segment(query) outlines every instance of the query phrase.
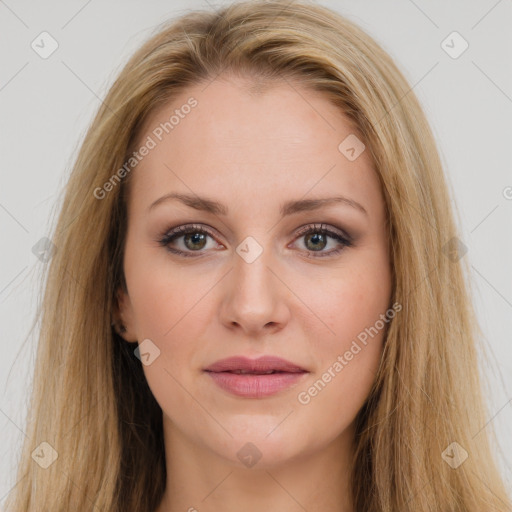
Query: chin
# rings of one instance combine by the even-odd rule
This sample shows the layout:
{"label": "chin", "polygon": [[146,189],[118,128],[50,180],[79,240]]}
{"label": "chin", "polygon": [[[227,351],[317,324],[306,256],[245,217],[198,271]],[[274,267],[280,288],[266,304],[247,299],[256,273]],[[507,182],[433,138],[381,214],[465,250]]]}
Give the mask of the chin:
{"label": "chin", "polygon": [[224,436],[221,444],[212,445],[212,439],[208,439],[208,445],[217,455],[223,458],[230,464],[242,469],[262,470],[274,468],[288,463],[302,456],[314,448],[303,445],[304,437],[296,439],[285,428],[279,433],[280,426],[276,427],[279,423],[274,421],[269,429],[266,423],[260,428],[253,426],[248,428],[231,426],[229,430],[233,437],[228,439]]}

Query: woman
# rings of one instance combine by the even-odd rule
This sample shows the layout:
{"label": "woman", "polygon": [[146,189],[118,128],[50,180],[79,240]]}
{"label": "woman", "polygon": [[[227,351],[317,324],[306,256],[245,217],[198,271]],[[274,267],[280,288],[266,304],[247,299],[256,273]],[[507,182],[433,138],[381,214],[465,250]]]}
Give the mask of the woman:
{"label": "woman", "polygon": [[6,511],[81,510],[172,512],[180,510],[481,511],[512,509],[492,456],[477,368],[476,326],[464,276],[449,197],[433,137],[413,91],[390,58],[368,35],[339,15],[323,7],[302,3],[249,1],[215,11],[189,13],[160,30],[131,58],[110,90],[85,139],[69,182],[53,240],[57,250],[51,261],[41,312],[41,330],[28,435],[18,470],[23,482],[11,493]]}

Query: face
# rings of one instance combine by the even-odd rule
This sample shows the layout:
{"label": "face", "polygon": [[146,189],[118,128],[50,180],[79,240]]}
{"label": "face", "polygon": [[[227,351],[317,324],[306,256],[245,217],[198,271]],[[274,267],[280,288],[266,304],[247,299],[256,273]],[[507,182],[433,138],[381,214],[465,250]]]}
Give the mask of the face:
{"label": "face", "polygon": [[[355,130],[335,106],[317,92],[280,82],[260,94],[251,94],[242,79],[224,78],[190,87],[146,122],[139,145],[156,143],[133,171],[128,211],[128,229],[123,263],[128,292],[119,294],[120,319],[127,328],[125,339],[139,342],[146,379],[163,412],[166,442],[192,444],[238,465],[244,464],[239,450],[261,453],[260,467],[270,466],[323,450],[347,436],[370,390],[379,364],[390,305],[391,275],[385,222],[386,210],[380,187],[366,148],[355,160],[361,147],[354,144]],[[239,362],[205,371],[220,360],[238,356],[248,359],[246,367]],[[180,194],[183,198],[160,199],[168,194]],[[330,202],[315,201],[334,197],[343,198]],[[274,369],[278,373],[256,375]]]}

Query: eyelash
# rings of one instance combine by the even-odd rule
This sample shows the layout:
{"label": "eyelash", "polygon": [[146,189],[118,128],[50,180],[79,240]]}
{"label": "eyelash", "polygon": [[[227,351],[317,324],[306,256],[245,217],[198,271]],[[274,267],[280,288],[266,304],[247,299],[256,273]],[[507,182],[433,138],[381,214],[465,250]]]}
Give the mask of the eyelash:
{"label": "eyelash", "polygon": [[[159,244],[166,248],[170,252],[185,257],[201,257],[200,251],[182,251],[174,248],[170,248],[169,244],[179,238],[187,234],[194,234],[198,233],[208,235],[215,240],[213,233],[201,226],[193,224],[194,225],[184,225],[165,232],[163,236],[158,240]],[[341,247],[332,250],[326,253],[314,251],[307,251],[307,257],[319,258],[337,255],[346,247],[350,247],[354,244],[350,238],[328,228],[321,224],[316,224],[303,227],[297,235],[296,239],[300,238],[312,233],[320,233],[336,240],[341,244]],[[194,255],[193,252],[197,252],[200,254]]]}

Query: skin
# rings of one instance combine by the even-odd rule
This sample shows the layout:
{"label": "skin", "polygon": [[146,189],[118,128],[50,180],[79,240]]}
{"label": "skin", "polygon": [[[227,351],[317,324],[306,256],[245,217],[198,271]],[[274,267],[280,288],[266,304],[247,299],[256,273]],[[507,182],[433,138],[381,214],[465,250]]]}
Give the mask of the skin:
{"label": "skin", "polygon": [[[205,82],[190,87],[149,118],[139,139],[142,143],[155,127],[164,122],[193,95],[199,104],[139,163],[134,172],[128,208],[128,225],[124,263],[128,293],[119,292],[119,319],[126,327],[126,341],[151,339],[161,354],[143,369],[150,387],[163,412],[168,485],[158,512],[196,511],[353,511],[348,484],[354,435],[354,420],[371,389],[381,357],[385,332],[383,328],[306,406],[298,401],[298,394],[312,386],[351,345],[361,331],[375,323],[390,306],[391,274],[383,195],[367,149],[354,161],[349,161],[337,147],[354,129],[347,118],[321,94],[288,82],[276,82],[264,90],[249,90],[247,80],[223,75],[206,87]],[[265,354],[279,356],[309,370],[298,384],[267,398],[243,398],[232,395],[215,385],[203,369],[221,358],[237,355],[255,358]],[[341,194],[363,205],[366,214],[342,202],[316,210],[299,212],[281,219],[278,209],[284,200],[327,197]],[[170,245],[198,256],[188,258],[171,253],[157,241],[170,228],[191,223],[211,228],[215,238],[206,236],[206,243],[178,238]],[[149,205],[168,192],[191,193],[217,200],[230,209],[226,216],[196,210],[175,200],[162,203],[148,212]],[[311,240],[311,236],[297,236],[298,229],[318,222],[353,235],[353,245],[345,248],[334,239]],[[256,260],[248,264],[235,250],[248,235],[256,239],[263,251]],[[236,455],[248,441],[254,444],[263,456],[249,469]],[[341,247],[340,254],[317,256]]]}

